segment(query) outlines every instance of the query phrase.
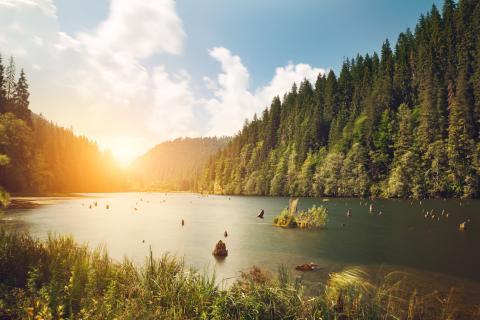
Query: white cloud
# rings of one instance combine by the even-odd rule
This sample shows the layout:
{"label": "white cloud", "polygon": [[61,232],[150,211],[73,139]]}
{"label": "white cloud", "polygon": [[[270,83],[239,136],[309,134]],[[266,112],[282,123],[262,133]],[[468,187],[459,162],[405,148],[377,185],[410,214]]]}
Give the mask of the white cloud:
{"label": "white cloud", "polygon": [[280,67],[276,68],[275,75],[269,84],[256,93],[259,99],[266,102],[271,101],[274,96],[278,95],[282,98],[283,94],[291,90],[293,83],[297,83],[297,85],[305,79],[309,80],[314,85],[319,74],[325,74],[326,70],[322,68],[316,68],[309,65],[300,63],[295,65],[290,62],[284,67]]}
{"label": "white cloud", "polygon": [[[160,114],[165,114],[165,102],[175,103],[170,97],[176,89],[181,95],[185,90],[185,78],[177,79],[162,75],[163,66],[157,66],[155,70],[150,70],[141,63],[143,59],[159,54],[181,54],[185,35],[180,18],[176,14],[174,0],[145,0],[139,1],[111,0],[109,16],[93,32],[68,35],[60,30],[52,0],[0,0],[0,28],[5,31],[0,38],[0,46],[6,55],[14,54],[18,65],[26,67],[31,84],[32,96],[32,109],[61,124],[74,127],[77,132],[91,136],[104,146],[113,146],[121,151],[122,147],[117,137],[129,132],[134,139],[125,139],[125,149],[134,149],[138,153],[164,137],[159,134],[160,130],[149,130],[148,123]],[[183,133],[172,128],[170,135]],[[163,92],[167,97],[161,98]]]}
{"label": "white cloud", "polygon": [[294,83],[299,83],[305,79],[314,83],[319,73],[323,74],[326,70],[319,68],[314,68],[306,64],[300,64],[294,65],[290,62],[287,66],[277,68],[274,77],[268,85],[260,88],[253,92],[249,88],[250,76],[248,71],[241,61],[240,57],[232,54],[228,49],[221,47],[217,47],[209,51],[211,57],[219,61],[222,67],[222,73],[219,74],[216,82],[209,78],[205,78],[207,87],[211,88],[215,88],[215,98],[208,100],[205,104],[207,109],[211,115],[211,121],[209,130],[209,134],[214,135],[230,135],[235,130],[239,130],[247,118],[250,119],[254,113],[259,114],[265,107],[269,106],[274,96],[278,95],[282,97],[284,93],[288,92]]}
{"label": "white cloud", "polygon": [[110,15],[97,29],[94,34],[82,33],[78,35],[79,41],[85,45],[85,49],[91,54],[97,56],[114,54],[114,59],[121,61],[134,58],[146,58],[158,53],[165,52],[171,54],[179,54],[182,49],[183,40],[185,36],[180,18],[176,14],[174,2],[170,0],[144,0],[140,1],[122,0],[112,0],[110,6]]}
{"label": "white cloud", "polygon": [[6,55],[14,54],[18,64],[26,68],[31,84],[32,96],[32,109],[65,126],[73,126],[76,132],[87,135],[96,140],[103,146],[113,148],[114,153],[138,154],[160,141],[181,136],[216,135],[231,135],[240,129],[245,119],[261,112],[271,101],[274,95],[282,95],[289,90],[294,82],[298,83],[305,78],[313,82],[322,70],[305,64],[290,64],[276,69],[274,77],[268,85],[255,89],[250,89],[250,74],[239,57],[223,47],[216,47],[209,51],[210,56],[221,64],[222,71],[213,79],[204,76],[204,82],[213,95],[212,99],[204,99],[193,94],[190,77],[186,69],[170,73],[164,65],[149,67],[144,63],[144,59],[160,54],[179,55],[182,51],[186,36],[181,21],[176,12],[174,0],[111,0],[109,16],[93,32],[68,35],[60,30],[55,7],[52,0],[0,0],[0,46]]}
{"label": "white cloud", "polygon": [[36,9],[40,9],[44,14],[48,16],[55,17],[56,15],[56,9],[51,0],[0,0],[0,6],[10,7],[14,8],[15,7],[28,7]]}
{"label": "white cloud", "polygon": [[193,136],[199,134],[198,126],[194,114],[195,99],[189,88],[189,77],[185,70],[176,75],[174,80],[166,71],[164,67],[158,67],[154,69],[153,78],[153,96],[151,102],[153,106],[152,115],[148,124],[151,129],[164,139],[171,139],[180,136]]}

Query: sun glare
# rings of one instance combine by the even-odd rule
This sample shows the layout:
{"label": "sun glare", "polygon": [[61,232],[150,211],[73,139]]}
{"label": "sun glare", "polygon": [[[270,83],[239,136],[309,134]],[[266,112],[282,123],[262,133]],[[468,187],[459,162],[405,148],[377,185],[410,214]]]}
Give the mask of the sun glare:
{"label": "sun glare", "polygon": [[112,147],[112,153],[116,160],[120,163],[122,167],[126,167],[131,164],[138,155],[134,147],[130,144],[123,143],[125,144],[122,144],[116,145]]}

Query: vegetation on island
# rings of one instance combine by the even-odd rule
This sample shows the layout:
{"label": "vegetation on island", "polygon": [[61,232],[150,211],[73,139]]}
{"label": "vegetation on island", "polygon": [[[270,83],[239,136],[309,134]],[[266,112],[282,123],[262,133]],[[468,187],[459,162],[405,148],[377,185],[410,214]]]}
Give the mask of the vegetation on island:
{"label": "vegetation on island", "polygon": [[301,210],[297,212],[293,212],[288,208],[283,209],[279,215],[274,218],[273,222],[275,226],[283,227],[296,228],[322,228],[326,226],[328,219],[328,211],[325,207],[321,206],[318,207],[314,205],[314,206],[306,210]]}
{"label": "vegetation on island", "polygon": [[331,274],[326,284],[318,284],[316,294],[308,294],[300,278],[295,278],[285,267],[281,267],[276,277],[255,268],[245,273],[229,288],[222,288],[216,285],[215,278],[186,267],[183,261],[167,255],[157,259],[150,254],[142,266],[138,266],[128,259],[118,262],[112,260],[104,249],[91,250],[85,246],[76,244],[72,238],[51,236],[43,242],[28,235],[0,231],[0,319],[212,319],[418,319],[446,319],[475,318],[479,316],[478,310],[461,310],[452,303],[453,295],[421,294],[416,291],[405,291],[400,280],[393,275],[386,277],[381,283],[371,283],[359,269]]}
{"label": "vegetation on island", "polygon": [[319,76],[314,84],[304,81],[282,97],[276,97],[260,117],[255,116],[227,146],[211,159],[199,183],[200,191],[222,194],[241,194],[309,196],[456,197],[478,197],[480,193],[480,2],[471,0],[445,0],[442,12],[433,6],[430,12],[421,16],[414,30],[402,32],[393,48],[388,40],[383,43],[380,53],[361,55],[345,60],[338,76],[333,70]]}

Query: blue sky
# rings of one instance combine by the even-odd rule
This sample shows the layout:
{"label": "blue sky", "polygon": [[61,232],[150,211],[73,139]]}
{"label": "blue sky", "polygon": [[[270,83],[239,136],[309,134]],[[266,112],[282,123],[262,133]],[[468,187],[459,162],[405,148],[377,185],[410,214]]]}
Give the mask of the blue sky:
{"label": "blue sky", "polygon": [[126,163],[156,144],[176,137],[233,135],[241,128],[245,120],[267,107],[275,95],[282,96],[294,83],[307,79],[314,82],[318,74],[331,69],[338,71],[343,59],[379,50],[386,37],[394,44],[399,33],[415,26],[421,14],[427,12],[434,3],[440,8],[444,0],[310,0],[256,0],[43,0],[0,0],[0,51],[5,56],[14,55],[18,65],[25,68],[31,87],[31,109],[64,126],[97,141],[102,147],[110,149]]}
{"label": "blue sky", "polygon": [[[413,29],[420,15],[428,11],[434,3],[440,10],[443,5],[443,0],[409,0],[395,1],[373,0],[222,0],[190,0],[177,2],[177,9],[187,34],[186,49],[182,56],[167,57],[171,68],[187,68],[194,78],[200,79],[204,75],[213,75],[219,71],[219,66],[208,56],[208,49],[220,45],[226,47],[240,56],[252,75],[251,85],[255,87],[266,84],[272,77],[275,68],[288,62],[308,64],[338,70],[344,58],[379,50],[384,39],[388,38],[394,44],[399,33],[409,27]],[[59,19],[62,29],[69,33],[87,30],[94,27],[108,15],[108,0],[55,0],[59,14]]]}

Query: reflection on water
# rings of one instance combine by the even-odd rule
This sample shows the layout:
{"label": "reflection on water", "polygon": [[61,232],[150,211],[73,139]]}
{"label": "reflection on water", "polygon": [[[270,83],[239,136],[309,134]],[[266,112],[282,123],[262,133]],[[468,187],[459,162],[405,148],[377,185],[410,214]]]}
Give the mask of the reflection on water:
{"label": "reflection on water", "polygon": [[[40,199],[47,204],[29,209],[15,209],[6,213],[2,219],[6,227],[29,231],[33,235],[43,238],[50,232],[73,235],[77,241],[87,243],[91,246],[106,245],[113,258],[120,259],[127,256],[141,263],[151,247],[156,256],[168,251],[185,258],[186,262],[202,270],[215,271],[218,279],[235,278],[239,271],[255,265],[272,270],[283,264],[292,269],[297,265],[312,262],[320,265],[321,269],[317,272],[302,274],[304,281],[314,283],[325,279],[330,272],[360,266],[371,275],[398,270],[411,275],[409,283],[420,283],[427,286],[441,282],[448,286],[457,284],[471,289],[478,295],[477,285],[480,280],[480,215],[480,201],[438,200],[417,201],[389,200],[330,199],[327,203],[321,199],[308,198],[300,200],[300,209],[316,204],[326,206],[329,211],[329,222],[326,230],[297,230],[276,228],[271,225],[274,216],[288,205],[288,198],[210,196],[206,197],[194,194],[130,193],[88,195],[84,197],[64,199]],[[219,239],[226,242],[229,255],[225,260],[215,260],[211,253]],[[470,219],[471,229],[462,232],[458,230],[459,223]],[[256,217],[261,209],[265,209],[265,220]],[[345,213],[351,208],[351,218]],[[226,230],[229,237],[223,237]],[[373,202],[372,214],[369,209]]]}

